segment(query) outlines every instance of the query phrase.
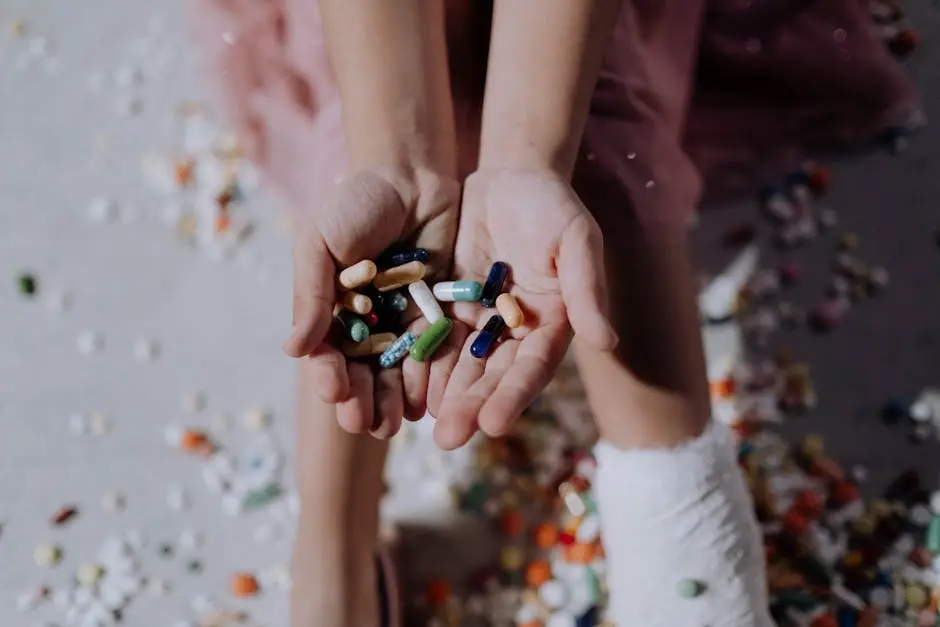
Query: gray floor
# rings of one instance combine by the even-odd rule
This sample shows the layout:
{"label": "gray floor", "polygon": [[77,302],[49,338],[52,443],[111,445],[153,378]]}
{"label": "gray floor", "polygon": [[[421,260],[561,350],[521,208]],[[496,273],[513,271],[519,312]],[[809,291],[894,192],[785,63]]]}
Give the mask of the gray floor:
{"label": "gray floor", "polygon": [[860,256],[870,263],[885,266],[893,276],[890,290],[855,307],[829,336],[818,336],[804,331],[778,334],[773,344],[791,349],[797,359],[810,362],[820,397],[818,409],[808,415],[789,421],[784,430],[791,434],[822,433],[833,456],[846,464],[860,463],[870,468],[871,480],[866,492],[873,494],[907,466],[917,465],[932,484],[940,468],[936,443],[914,445],[909,442],[906,427],[887,427],[879,418],[880,407],[891,397],[910,399],[924,387],[940,385],[940,251],[935,233],[940,229],[940,83],[940,50],[931,35],[940,31],[940,11],[927,3],[909,3],[911,20],[924,32],[924,44],[907,64],[921,88],[929,123],[901,157],[882,152],[834,164],[833,187],[823,202],[837,211],[842,222],[832,235],[823,236],[796,252],[780,253],[771,242],[769,225],[755,217],[755,203],[749,202],[704,214],[696,235],[697,254],[704,269],[715,271],[731,256],[717,245],[722,233],[731,226],[752,220],[761,223],[764,261],[795,259],[804,273],[790,300],[808,307],[819,300],[829,279],[836,238],[843,232],[856,233],[861,244]]}

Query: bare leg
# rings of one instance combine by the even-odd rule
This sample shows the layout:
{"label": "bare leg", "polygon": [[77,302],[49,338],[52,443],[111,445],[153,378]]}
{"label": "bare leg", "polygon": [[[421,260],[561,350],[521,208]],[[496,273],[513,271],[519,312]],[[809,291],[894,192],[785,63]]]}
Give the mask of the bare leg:
{"label": "bare leg", "polygon": [[383,489],[382,479],[387,445],[367,435],[353,436],[338,428],[333,407],[320,401],[312,387],[303,383],[308,377],[306,361],[302,361],[299,370],[298,411],[296,433],[296,471],[301,501],[300,519],[293,555],[294,584],[292,589],[291,610],[293,627],[370,627],[378,623],[374,555],[378,534],[378,505]]}

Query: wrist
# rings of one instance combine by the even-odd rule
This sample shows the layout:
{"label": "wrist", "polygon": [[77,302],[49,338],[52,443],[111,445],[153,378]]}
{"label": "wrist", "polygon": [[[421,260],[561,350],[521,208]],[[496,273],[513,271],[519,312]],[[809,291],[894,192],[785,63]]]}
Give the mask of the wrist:
{"label": "wrist", "polygon": [[580,144],[581,132],[559,123],[547,124],[504,117],[503,122],[496,128],[486,128],[485,122],[481,140],[479,169],[530,169],[549,170],[569,181],[572,175]]}
{"label": "wrist", "polygon": [[343,99],[351,105],[344,107],[343,112],[351,170],[357,170],[381,167],[391,167],[401,170],[429,170],[438,172],[442,175],[456,178],[457,166],[456,134],[451,106],[431,102],[426,94],[392,94],[385,98],[358,96]]}

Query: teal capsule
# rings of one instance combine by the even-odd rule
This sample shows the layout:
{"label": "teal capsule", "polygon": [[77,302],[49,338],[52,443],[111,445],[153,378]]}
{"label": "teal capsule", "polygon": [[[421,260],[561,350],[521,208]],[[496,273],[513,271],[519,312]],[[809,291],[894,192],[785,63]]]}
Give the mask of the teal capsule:
{"label": "teal capsule", "polygon": [[930,522],[927,530],[925,543],[926,547],[931,554],[936,555],[940,552],[940,516],[934,515]]}
{"label": "teal capsule", "polygon": [[433,288],[433,293],[436,299],[442,302],[467,301],[478,301],[482,297],[483,287],[479,282],[473,281],[449,281],[435,284]]}
{"label": "teal capsule", "polygon": [[407,309],[408,301],[406,297],[399,292],[395,291],[389,295],[388,301],[393,310],[400,312],[403,312]]}
{"label": "teal capsule", "polygon": [[368,326],[365,322],[353,313],[345,309],[341,309],[337,315],[337,318],[341,323],[346,331],[347,336],[353,341],[358,343],[364,341],[369,337],[370,333]]}
{"label": "teal capsule", "polygon": [[412,332],[405,332],[400,336],[379,357],[379,363],[382,368],[391,368],[402,360],[408,353],[417,340],[417,338]]}
{"label": "teal capsule", "polygon": [[450,318],[443,317],[434,322],[418,339],[410,349],[411,358],[419,362],[424,362],[431,358],[436,351],[446,339],[453,328],[453,322]]}

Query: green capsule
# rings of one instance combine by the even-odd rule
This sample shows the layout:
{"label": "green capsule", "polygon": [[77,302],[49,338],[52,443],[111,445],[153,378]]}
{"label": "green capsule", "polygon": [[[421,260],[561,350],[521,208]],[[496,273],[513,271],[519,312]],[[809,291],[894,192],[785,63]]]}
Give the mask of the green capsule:
{"label": "green capsule", "polygon": [[926,536],[926,547],[931,554],[937,555],[940,551],[940,515],[934,515],[929,524]]}
{"label": "green capsule", "polygon": [[704,583],[693,579],[682,579],[677,586],[677,592],[681,597],[689,599],[697,597],[701,595],[705,591],[705,587]]}
{"label": "green capsule", "polygon": [[282,489],[277,483],[272,483],[261,489],[250,492],[245,496],[242,503],[245,509],[251,510],[262,507],[276,499],[282,494]]}
{"label": "green capsule", "polygon": [[443,317],[434,322],[417,340],[410,350],[410,355],[415,361],[424,362],[431,358],[436,351],[446,339],[450,333],[453,327],[453,322],[450,318]]}

